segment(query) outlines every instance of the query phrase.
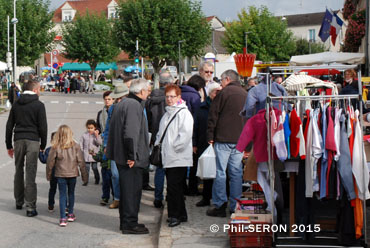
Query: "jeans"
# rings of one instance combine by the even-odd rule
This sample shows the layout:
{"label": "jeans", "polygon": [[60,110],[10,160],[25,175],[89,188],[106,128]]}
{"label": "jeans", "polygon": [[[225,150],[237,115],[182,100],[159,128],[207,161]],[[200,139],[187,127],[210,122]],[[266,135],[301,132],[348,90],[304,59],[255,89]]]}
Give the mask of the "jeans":
{"label": "jeans", "polygon": [[68,212],[69,214],[73,214],[74,204],[74,193],[76,182],[76,177],[68,178],[62,178],[58,177],[57,179],[59,191],[59,198],[60,218],[62,219],[66,218],[66,215],[65,210],[67,206],[67,187],[68,189]]}
{"label": "jeans", "polygon": [[110,191],[112,187],[111,178],[112,178],[112,174],[110,169],[106,168],[101,168],[102,180],[102,197],[100,198],[104,199],[109,200],[110,196]]}
{"label": "jeans", "polygon": [[155,200],[158,200],[162,201],[163,199],[164,180],[165,176],[165,170],[162,168],[158,168],[157,166],[155,173],[154,179],[155,187]]}
{"label": "jeans", "polygon": [[100,179],[99,170],[98,172],[97,162],[85,162],[86,166],[87,174],[88,174],[88,178],[89,180],[90,164],[92,168],[94,174],[95,182],[99,183]]}
{"label": "jeans", "polygon": [[25,203],[27,210],[30,211],[36,209],[37,191],[36,177],[37,171],[37,164],[40,146],[39,141],[34,141],[23,139],[14,142],[15,171],[14,180],[14,195],[16,202],[16,206],[21,206]]}
{"label": "jeans", "polygon": [[228,170],[230,189],[230,210],[234,211],[236,206],[236,202],[235,198],[240,199],[242,192],[242,161],[243,153],[236,150],[236,144],[226,143],[220,143],[216,142],[214,146],[215,151],[216,155],[216,177],[214,180],[212,191],[212,201],[214,205],[218,208],[228,201],[227,197],[226,188],[226,170]]}
{"label": "jeans", "polygon": [[114,200],[120,201],[120,190],[119,177],[119,173],[117,167],[117,166],[114,160],[111,160],[111,166],[112,180],[112,184],[114,196]]}
{"label": "jeans", "polygon": [[54,207],[55,201],[55,196],[57,188],[57,178],[55,176],[55,165],[52,170],[52,172],[51,176],[49,192],[48,197],[48,206],[50,206]]}

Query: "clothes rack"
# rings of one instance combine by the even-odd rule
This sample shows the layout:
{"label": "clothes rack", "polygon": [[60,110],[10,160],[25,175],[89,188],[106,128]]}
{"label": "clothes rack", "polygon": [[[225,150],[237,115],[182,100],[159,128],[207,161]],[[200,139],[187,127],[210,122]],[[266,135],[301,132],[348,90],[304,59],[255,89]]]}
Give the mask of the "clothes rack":
{"label": "clothes rack", "polygon": [[[360,68],[356,65],[330,65],[326,66],[299,66],[277,67],[270,68],[272,74],[276,74],[280,75],[281,74],[273,71],[286,71],[290,70],[296,72],[303,70],[312,69],[334,69],[343,71],[349,69],[358,69],[358,80],[359,94],[351,95],[330,95],[308,96],[275,96],[271,95],[271,85],[270,74],[266,73],[262,73],[266,76],[267,88],[266,108],[267,118],[267,144],[269,172],[270,180],[271,200],[272,205],[271,208],[271,212],[272,216],[275,216],[275,207],[274,198],[275,186],[274,188],[275,177],[273,155],[273,148],[271,142],[272,137],[271,136],[269,112],[272,107],[272,101],[275,100],[295,100],[299,101],[308,100],[325,100],[329,99],[336,100],[347,100],[356,99],[362,102],[362,92],[361,73]],[[363,234],[365,245],[365,247],[367,243],[366,238],[366,200],[363,200]],[[361,118],[363,113],[363,109],[362,104],[359,104],[360,117],[361,137],[363,136],[363,118]],[[365,195],[366,189],[366,185],[363,185],[364,188],[363,193],[363,199],[366,199]],[[273,238],[274,243],[276,243],[276,239],[275,234]],[[290,201],[290,206],[294,205],[291,199]],[[364,148],[362,145],[362,154],[364,154]],[[291,179],[290,182],[295,183],[294,179]],[[291,209],[290,215],[294,214]],[[316,247],[313,245],[311,246],[304,246],[307,247]],[[336,246],[324,246],[327,247],[338,247]],[[363,177],[364,182],[364,173],[362,173]],[[294,219],[295,216],[290,216]]]}

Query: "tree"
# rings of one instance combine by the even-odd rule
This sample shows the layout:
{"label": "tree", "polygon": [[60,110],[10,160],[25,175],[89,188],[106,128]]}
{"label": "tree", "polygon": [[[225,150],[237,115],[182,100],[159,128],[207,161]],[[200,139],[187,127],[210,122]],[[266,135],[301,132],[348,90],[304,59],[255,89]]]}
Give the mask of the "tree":
{"label": "tree", "polygon": [[140,56],[149,57],[156,72],[167,62],[174,61],[178,61],[179,57],[178,50],[179,41],[186,40],[181,45],[181,56],[200,56],[204,47],[209,43],[211,35],[211,29],[202,12],[200,3],[196,1],[184,0],[129,0],[120,2],[117,12],[119,17],[116,21],[114,27],[115,36],[121,49],[128,53],[132,58],[136,49],[136,39],[139,39],[139,46]]}
{"label": "tree", "polygon": [[85,62],[89,64],[94,75],[95,68],[99,62],[111,62],[120,53],[112,35],[112,23],[102,14],[91,14],[87,11],[84,16],[76,15],[76,19],[72,22],[65,24],[62,29],[63,37],[62,45],[64,46],[65,50],[63,54],[64,57],[72,60],[76,60],[81,63]]}
{"label": "tree", "polygon": [[[54,25],[52,21],[53,13],[48,12],[48,9],[50,2],[41,0],[16,0],[16,15],[18,22],[16,27],[17,37],[16,46],[17,44],[17,65],[22,66],[33,66],[35,61],[44,53],[48,50],[50,44],[53,40],[55,36],[55,33],[50,31]],[[7,50],[7,15],[12,19],[14,14],[13,11],[13,1],[5,0],[0,0],[0,27],[2,27],[0,30],[0,58],[1,60],[5,59]],[[10,51],[13,52],[13,39],[14,35],[13,30],[13,25],[10,23]]]}
{"label": "tree", "polygon": [[293,55],[295,48],[295,43],[293,37],[293,33],[287,29],[287,23],[278,18],[274,17],[265,6],[258,8],[252,6],[248,8],[248,13],[244,8],[238,15],[239,20],[226,24],[225,38],[223,40],[223,44],[230,53],[235,52],[242,53],[243,49],[245,46],[245,32],[250,32],[247,34],[248,40],[248,53],[255,53],[258,60],[267,61],[280,61],[289,60],[291,55]]}
{"label": "tree", "polygon": [[309,54],[318,53],[326,51],[324,43],[320,43],[310,42],[305,39],[297,39],[296,42],[296,50],[294,54],[295,55],[302,55]]}

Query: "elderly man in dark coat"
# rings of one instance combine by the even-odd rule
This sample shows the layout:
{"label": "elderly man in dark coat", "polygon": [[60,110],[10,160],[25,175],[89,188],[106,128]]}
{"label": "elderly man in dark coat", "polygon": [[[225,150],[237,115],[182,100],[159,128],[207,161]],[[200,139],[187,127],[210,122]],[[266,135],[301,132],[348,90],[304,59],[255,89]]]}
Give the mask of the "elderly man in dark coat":
{"label": "elderly man in dark coat", "polygon": [[120,185],[120,204],[119,208],[120,216],[120,228],[123,234],[146,234],[150,232],[144,225],[138,223],[138,213],[140,208],[140,204],[142,192],[142,177],[143,171],[149,164],[149,142],[147,122],[145,111],[141,102],[147,99],[150,85],[145,79],[137,79],[132,81],[128,97],[117,103],[111,119],[107,147],[107,155],[109,159],[115,160],[119,171]]}

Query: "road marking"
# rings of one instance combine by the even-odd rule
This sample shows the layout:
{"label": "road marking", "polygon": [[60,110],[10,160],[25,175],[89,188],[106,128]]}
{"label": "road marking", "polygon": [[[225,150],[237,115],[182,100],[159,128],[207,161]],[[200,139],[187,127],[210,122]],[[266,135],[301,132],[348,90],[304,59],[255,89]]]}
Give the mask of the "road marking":
{"label": "road marking", "polygon": [[73,104],[75,102],[73,101],[66,101],[66,104]]}
{"label": "road marking", "polygon": [[58,104],[60,102],[58,101],[50,101],[50,103],[54,104]]}
{"label": "road marking", "polygon": [[7,166],[8,165],[12,164],[13,162],[13,160],[11,160],[7,162],[1,165],[0,164],[0,169],[1,169]]}
{"label": "road marking", "polygon": [[96,104],[103,104],[105,103],[101,101],[97,101]]}
{"label": "road marking", "polygon": [[87,101],[82,101],[79,103],[84,104],[89,104],[89,102]]}

